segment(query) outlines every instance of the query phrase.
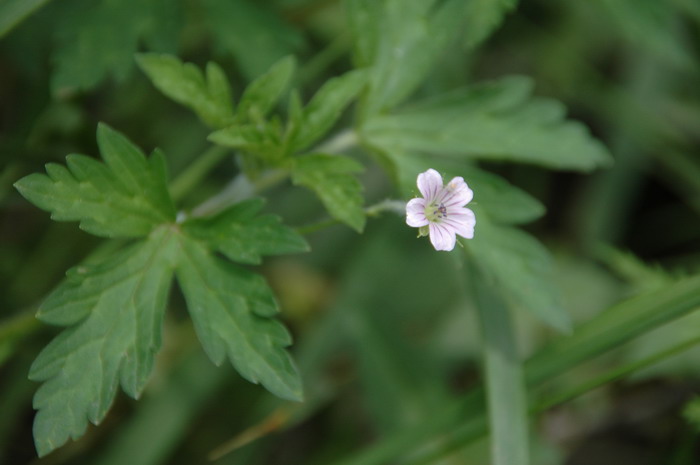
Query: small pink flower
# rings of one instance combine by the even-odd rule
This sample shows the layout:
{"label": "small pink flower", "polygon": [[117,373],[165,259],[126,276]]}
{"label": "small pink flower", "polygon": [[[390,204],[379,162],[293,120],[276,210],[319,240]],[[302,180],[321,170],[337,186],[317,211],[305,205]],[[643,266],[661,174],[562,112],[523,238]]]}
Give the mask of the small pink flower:
{"label": "small pink flower", "polygon": [[419,236],[430,235],[430,241],[436,250],[450,251],[454,248],[456,241],[456,234],[468,239],[473,239],[476,221],[473,211],[464,207],[473,199],[473,192],[467,185],[462,177],[455,177],[444,187],[441,175],[435,169],[428,169],[427,171],[418,175],[417,184],[419,190],[423,197],[411,199],[406,206],[406,222],[410,226],[419,228]]}

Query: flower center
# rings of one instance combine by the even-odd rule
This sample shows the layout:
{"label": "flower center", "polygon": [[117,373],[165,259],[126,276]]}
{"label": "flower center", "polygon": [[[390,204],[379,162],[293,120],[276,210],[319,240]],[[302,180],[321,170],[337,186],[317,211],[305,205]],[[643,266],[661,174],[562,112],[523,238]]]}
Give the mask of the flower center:
{"label": "flower center", "polygon": [[438,223],[443,219],[447,217],[447,208],[441,203],[438,205],[437,203],[433,203],[426,206],[425,211],[425,215],[429,222]]}

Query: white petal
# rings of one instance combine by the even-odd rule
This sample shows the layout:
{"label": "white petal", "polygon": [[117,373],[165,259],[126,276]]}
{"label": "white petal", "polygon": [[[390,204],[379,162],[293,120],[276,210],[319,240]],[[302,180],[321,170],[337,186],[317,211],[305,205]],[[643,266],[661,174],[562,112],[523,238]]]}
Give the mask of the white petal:
{"label": "white petal", "polygon": [[430,223],[429,228],[430,236],[430,240],[435,249],[438,250],[450,251],[454,248],[456,241],[455,233],[452,229],[441,224]]}
{"label": "white petal", "polygon": [[468,186],[462,177],[455,177],[446,185],[443,191],[443,198],[439,201],[447,208],[456,206],[461,207],[469,203],[473,198],[473,191]]}
{"label": "white petal", "polygon": [[457,234],[465,238],[470,239],[474,238],[474,230],[476,222],[474,212],[467,208],[460,208],[455,211],[448,211],[448,215],[447,218],[443,219],[441,224],[443,224],[451,229]]}
{"label": "white petal", "polygon": [[407,203],[406,208],[406,222],[409,226],[416,227],[426,226],[429,222],[425,215],[425,200],[421,198],[414,198]]}
{"label": "white petal", "polygon": [[436,198],[436,196],[443,190],[443,183],[441,175],[435,169],[430,169],[418,175],[417,184],[419,190],[425,199],[429,202]]}

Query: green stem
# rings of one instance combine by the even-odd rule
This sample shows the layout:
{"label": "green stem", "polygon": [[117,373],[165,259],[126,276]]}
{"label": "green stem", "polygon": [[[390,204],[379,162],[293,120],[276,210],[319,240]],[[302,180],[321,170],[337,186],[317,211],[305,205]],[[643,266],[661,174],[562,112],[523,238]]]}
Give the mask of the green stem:
{"label": "green stem", "polygon": [[323,143],[311,150],[310,152],[323,153],[336,153],[341,152],[357,145],[359,140],[356,132],[352,129],[345,129]]}
{"label": "green stem", "polygon": [[[379,217],[383,212],[392,211],[401,215],[405,214],[405,203],[400,201],[387,199],[363,209],[367,217]],[[309,225],[296,228],[296,232],[299,234],[306,235],[340,223],[340,221],[334,218],[325,218],[317,222]]]}
{"label": "green stem", "polygon": [[221,160],[229,154],[229,149],[219,146],[213,146],[200,156],[178,176],[170,183],[169,190],[174,201],[179,201],[195,186],[204,179],[211,170],[218,165]]}
{"label": "green stem", "polygon": [[341,34],[327,46],[306,63],[306,65],[301,69],[299,81],[304,84],[316,78],[327,69],[336,61],[348,52],[352,44],[351,37],[349,34]]}
{"label": "green stem", "polygon": [[213,214],[222,210],[236,203],[256,195],[278,184],[284,180],[290,175],[288,170],[277,169],[268,171],[254,181],[250,181],[243,172],[238,175],[218,194],[210,198],[192,210],[191,216],[205,216]]}

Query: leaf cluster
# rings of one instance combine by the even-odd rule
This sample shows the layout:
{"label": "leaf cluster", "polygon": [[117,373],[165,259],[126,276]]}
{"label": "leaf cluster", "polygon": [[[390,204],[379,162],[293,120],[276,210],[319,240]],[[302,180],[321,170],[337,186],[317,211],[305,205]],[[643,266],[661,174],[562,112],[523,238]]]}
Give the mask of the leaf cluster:
{"label": "leaf cluster", "polygon": [[148,158],[124,136],[105,125],[99,125],[97,136],[103,162],[83,155],[68,155],[66,166],[47,164],[47,174],[31,174],[15,184],[20,193],[60,221],[79,221],[81,229],[105,237],[135,239],[100,262],[83,264],[69,270],[66,278],[42,304],[36,317],[49,324],[68,327],[41,351],[31,368],[30,379],[44,382],[35,395],[34,405],[38,412],[34,425],[36,447],[41,456],[84,433],[88,422],[100,423],[114,399],[118,384],[129,395],[137,399],[145,387],[161,342],[162,322],[172,281],[176,279],[183,293],[198,336],[211,360],[218,366],[228,358],[241,375],[253,383],[261,383],[274,394],[287,399],[300,400],[302,396],[301,380],[285,348],[292,342],[285,328],[274,318],[279,308],[263,277],[235,264],[258,264],[263,256],[305,251],[308,247],[304,240],[273,215],[260,215],[262,200],[254,199],[239,203],[213,217],[177,221],[173,202],[168,194],[164,156],[158,151]]}

